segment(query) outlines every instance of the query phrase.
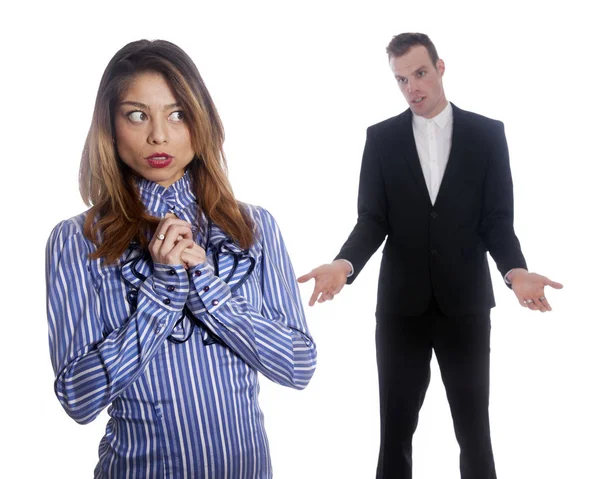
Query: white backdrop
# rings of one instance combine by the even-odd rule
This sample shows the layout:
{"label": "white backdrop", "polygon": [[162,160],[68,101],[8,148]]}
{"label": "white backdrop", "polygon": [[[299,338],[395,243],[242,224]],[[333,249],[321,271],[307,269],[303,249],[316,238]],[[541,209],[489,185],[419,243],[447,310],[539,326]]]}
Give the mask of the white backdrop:
{"label": "white backdrop", "polygon": [[[597,300],[599,184],[597,54],[600,38],[586,1],[571,1],[556,8],[549,2],[475,2],[431,0],[427,2],[376,1],[352,2],[135,2],[106,0],[92,3],[25,2],[2,8],[1,119],[4,227],[1,236],[3,325],[1,344],[2,478],[91,478],[107,417],[105,413],[88,426],[79,426],[64,413],[54,395],[45,317],[44,250],[49,231],[57,222],[84,210],[77,188],[78,164],[101,74],[112,55],[127,42],[143,38],[164,38],[179,44],[196,61],[224,121],[231,180],[238,199],[267,207],[279,221],[298,276],[333,258],[354,225],[359,170],[366,127],[406,109],[387,65],[385,47],[393,35],[407,30],[428,32],[446,63],[445,87],[448,98],[460,107],[504,121],[511,154],[516,206],[515,226],[531,269],[566,284],[562,292],[547,291],[555,311],[542,315],[521,308],[492,264],[498,306],[492,312],[492,363],[491,422],[498,474],[503,479],[599,479],[598,337],[600,332]],[[379,433],[374,338],[375,293],[380,254],[376,253],[356,282],[329,303],[305,309],[319,352],[319,366],[306,391],[287,390],[262,378],[261,402],[265,415],[276,479],[361,479],[374,477]],[[458,450],[436,362],[414,442],[414,479],[458,479]],[[304,303],[310,298],[311,286],[301,286]]]}

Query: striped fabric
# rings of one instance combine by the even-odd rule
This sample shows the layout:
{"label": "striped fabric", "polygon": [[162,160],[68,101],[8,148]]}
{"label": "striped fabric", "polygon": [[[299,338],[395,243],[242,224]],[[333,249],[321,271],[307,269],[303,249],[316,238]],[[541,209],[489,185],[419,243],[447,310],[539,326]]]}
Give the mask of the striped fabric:
{"label": "striped fabric", "polygon": [[133,244],[116,265],[107,265],[101,260],[89,260],[88,255],[96,247],[83,236],[84,214],[59,223],[52,232],[47,244],[46,269],[50,352],[56,377],[55,388],[57,397],[68,414],[79,423],[90,423],[107,405],[110,418],[100,446],[95,478],[214,478],[259,479],[272,477],[268,445],[258,399],[259,387],[257,371],[279,384],[301,389],[308,384],[316,364],[316,349],[306,324],[293,269],[276,222],[264,208],[247,206],[256,226],[256,242],[247,252],[241,249],[216,226],[196,217],[197,206],[187,175],[167,189],[143,179],[139,183],[140,195],[149,212],[158,217],[170,212],[192,223],[197,242],[207,250],[207,262],[187,272],[182,266],[153,264],[148,254]]}

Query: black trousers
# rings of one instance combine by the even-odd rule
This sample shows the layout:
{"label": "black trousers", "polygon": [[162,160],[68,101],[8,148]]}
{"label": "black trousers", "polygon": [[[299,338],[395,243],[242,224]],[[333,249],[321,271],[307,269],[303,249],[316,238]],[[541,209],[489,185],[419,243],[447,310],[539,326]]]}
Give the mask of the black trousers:
{"label": "black trousers", "polygon": [[392,315],[377,315],[376,343],[380,398],[381,440],[377,474],[377,479],[412,479],[412,438],[417,426],[418,416],[430,379],[430,363],[433,349],[435,350],[452,415],[456,437],[460,447],[460,470],[462,479],[495,479],[496,475],[490,436],[488,407],[489,398],[490,316],[489,310],[483,313],[456,317],[443,316],[434,300],[424,315],[411,317]]}

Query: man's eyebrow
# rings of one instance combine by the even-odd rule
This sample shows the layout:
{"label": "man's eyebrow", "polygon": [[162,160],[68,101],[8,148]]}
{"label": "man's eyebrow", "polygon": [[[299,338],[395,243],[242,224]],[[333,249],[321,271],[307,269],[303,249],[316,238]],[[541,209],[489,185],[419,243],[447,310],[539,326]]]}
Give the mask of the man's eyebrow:
{"label": "man's eyebrow", "polygon": [[[426,70],[427,68],[427,66],[426,65],[422,65],[413,71],[411,74],[415,75],[414,74],[422,70]],[[405,77],[401,75],[395,75],[395,78],[398,79],[403,79],[407,77]]]}
{"label": "man's eyebrow", "polygon": [[[128,105],[145,110],[150,110],[150,108],[146,105],[140,102],[132,101],[127,101],[129,100],[121,102],[121,105]],[[165,104],[164,110],[181,107],[181,106],[178,102],[166,105]]]}

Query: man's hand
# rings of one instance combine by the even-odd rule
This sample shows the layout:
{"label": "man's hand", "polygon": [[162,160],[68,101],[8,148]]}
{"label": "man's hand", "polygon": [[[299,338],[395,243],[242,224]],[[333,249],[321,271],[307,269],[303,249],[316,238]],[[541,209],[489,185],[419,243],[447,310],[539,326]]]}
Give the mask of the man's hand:
{"label": "man's hand", "polygon": [[524,269],[519,268],[512,271],[507,279],[511,282],[513,290],[521,305],[535,311],[537,310],[541,312],[551,311],[552,309],[544,293],[544,287],[549,286],[555,289],[563,289],[562,283],[555,282],[544,276],[535,273],[531,273]]}
{"label": "man's hand", "polygon": [[313,306],[317,300],[320,304],[327,300],[332,300],[335,295],[341,291],[347,280],[347,275],[352,271],[350,266],[345,260],[336,260],[331,263],[322,265],[314,269],[309,273],[298,278],[298,283],[304,283],[314,278],[315,284],[313,292],[309,302],[309,306]]}

